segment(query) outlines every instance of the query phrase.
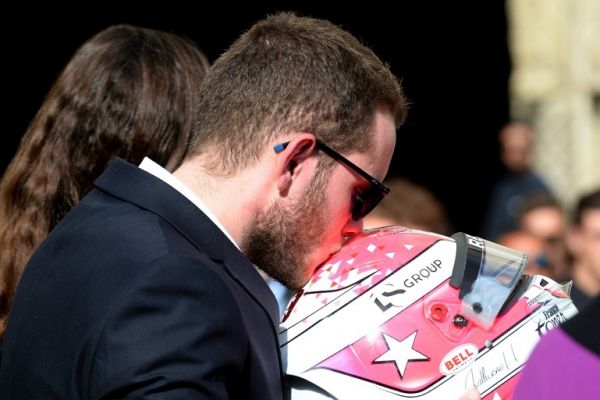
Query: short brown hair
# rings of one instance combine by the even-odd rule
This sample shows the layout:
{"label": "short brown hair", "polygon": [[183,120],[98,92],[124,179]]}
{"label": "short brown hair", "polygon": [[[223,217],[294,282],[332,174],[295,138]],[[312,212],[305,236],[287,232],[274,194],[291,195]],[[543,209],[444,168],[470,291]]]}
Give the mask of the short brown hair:
{"label": "short brown hair", "polygon": [[585,212],[591,210],[600,210],[600,188],[589,193],[582,195],[577,202],[574,210],[573,221],[574,225],[581,225],[583,219],[582,217]]}
{"label": "short brown hair", "polygon": [[215,153],[209,161],[212,173],[225,175],[230,174],[257,161],[265,146],[281,135],[293,131],[310,132],[337,150],[343,152],[368,150],[372,139],[364,132],[370,127],[376,106],[386,106],[392,112],[398,126],[405,120],[407,105],[398,81],[384,63],[370,50],[349,33],[325,20],[297,16],[291,13],[280,13],[258,22],[239,38],[215,63],[202,84],[198,123],[191,137],[188,155]]}

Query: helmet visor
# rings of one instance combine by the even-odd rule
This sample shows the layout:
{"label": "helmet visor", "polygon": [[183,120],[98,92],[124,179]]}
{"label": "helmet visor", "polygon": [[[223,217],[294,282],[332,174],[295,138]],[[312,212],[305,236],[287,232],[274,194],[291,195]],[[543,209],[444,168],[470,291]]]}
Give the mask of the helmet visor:
{"label": "helmet visor", "polygon": [[527,256],[520,252],[486,240],[459,232],[452,236],[457,245],[457,252],[450,285],[459,289],[459,296],[462,300],[462,311],[463,315],[485,329],[490,327],[519,281],[527,261]]}

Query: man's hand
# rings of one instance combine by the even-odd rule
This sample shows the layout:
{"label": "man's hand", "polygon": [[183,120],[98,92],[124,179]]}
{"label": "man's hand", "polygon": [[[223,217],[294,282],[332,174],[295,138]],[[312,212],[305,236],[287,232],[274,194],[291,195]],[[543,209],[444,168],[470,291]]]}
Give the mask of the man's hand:
{"label": "man's hand", "polygon": [[477,389],[473,388],[472,388],[468,390],[457,400],[481,400],[481,398],[480,394]]}

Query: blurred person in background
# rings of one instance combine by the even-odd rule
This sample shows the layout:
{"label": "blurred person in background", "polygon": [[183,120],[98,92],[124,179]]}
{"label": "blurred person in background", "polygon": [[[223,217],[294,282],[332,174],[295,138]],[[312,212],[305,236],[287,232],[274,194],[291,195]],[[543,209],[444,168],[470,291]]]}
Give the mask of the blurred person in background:
{"label": "blurred person in background", "polygon": [[524,271],[525,274],[530,275],[543,275],[551,277],[551,274],[548,268],[548,259],[545,253],[545,244],[543,240],[536,236],[526,231],[521,230],[517,230],[503,234],[499,239],[498,243],[505,246],[519,251],[527,255],[528,259]]}
{"label": "blurred person in background", "polygon": [[547,257],[548,265],[548,270],[551,278],[558,282],[563,282],[570,279],[570,259],[566,244],[567,222],[567,217],[565,211],[554,197],[543,195],[530,197],[525,203],[519,218],[520,228],[524,231],[528,232],[542,240],[545,245],[545,253]]}
{"label": "blurred person in background", "polygon": [[526,200],[531,197],[541,195],[552,195],[551,190],[541,177],[534,171],[531,165],[535,143],[533,129],[527,122],[512,122],[505,125],[499,132],[500,158],[505,169],[502,176],[492,189],[482,229],[484,238],[496,242],[502,234],[519,229],[519,215]]}
{"label": "blurred person in background", "polygon": [[586,306],[594,296],[600,295],[600,189],[596,189],[580,198],[574,210],[573,223],[568,235],[567,242],[573,256],[571,271],[573,283],[571,294],[574,304],[580,309]]}
{"label": "blurred person in background", "polygon": [[403,178],[393,178],[385,181],[385,184],[392,190],[372,212],[364,218],[364,230],[383,226],[396,225],[439,233],[445,235],[451,234],[449,224],[444,207],[427,188]]}

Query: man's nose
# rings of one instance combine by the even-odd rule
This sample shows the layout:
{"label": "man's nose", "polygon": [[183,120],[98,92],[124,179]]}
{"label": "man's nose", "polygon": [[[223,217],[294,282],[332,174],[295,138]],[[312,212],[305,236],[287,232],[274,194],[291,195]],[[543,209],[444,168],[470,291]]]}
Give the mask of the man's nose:
{"label": "man's nose", "polygon": [[354,219],[349,219],[348,223],[344,226],[342,233],[342,234],[345,238],[347,240],[356,235],[357,234],[361,233],[363,229],[363,220],[362,218],[357,221],[352,220]]}

